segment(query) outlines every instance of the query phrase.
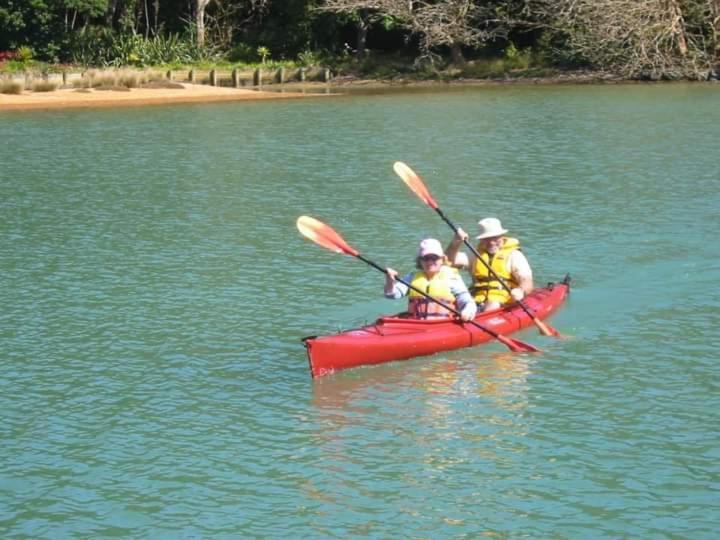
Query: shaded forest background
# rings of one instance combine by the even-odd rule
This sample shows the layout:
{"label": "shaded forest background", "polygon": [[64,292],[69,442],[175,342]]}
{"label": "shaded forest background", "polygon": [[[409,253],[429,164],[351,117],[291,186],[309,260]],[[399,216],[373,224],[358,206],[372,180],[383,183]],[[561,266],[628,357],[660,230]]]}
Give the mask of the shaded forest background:
{"label": "shaded forest background", "polygon": [[409,75],[433,77],[438,75],[483,76],[493,75],[493,66],[524,72],[552,69],[585,69],[611,73],[625,78],[674,79],[715,79],[720,71],[720,0],[207,0],[0,0],[0,64],[7,69],[19,69],[38,62],[102,67],[115,66],[180,65],[223,62],[330,66],[337,72],[386,77]]}

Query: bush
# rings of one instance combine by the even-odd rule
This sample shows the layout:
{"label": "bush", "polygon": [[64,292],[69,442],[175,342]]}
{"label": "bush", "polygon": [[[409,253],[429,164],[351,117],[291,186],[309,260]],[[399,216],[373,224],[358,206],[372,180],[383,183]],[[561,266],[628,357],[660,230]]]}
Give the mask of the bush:
{"label": "bush", "polygon": [[320,64],[320,61],[318,55],[312,51],[307,50],[298,54],[297,59],[299,65],[306,67],[314,66]]}
{"label": "bush", "polygon": [[103,75],[97,76],[91,75],[90,78],[91,82],[90,84],[93,88],[104,87],[113,87],[116,83],[116,79],[114,75],[110,74],[111,75]]}
{"label": "bush", "polygon": [[23,46],[18,48],[15,54],[15,59],[21,62],[25,63],[30,61],[33,59],[34,55],[33,49],[27,46]]}
{"label": "bush", "polygon": [[177,34],[159,35],[146,39],[140,35],[116,33],[107,28],[89,27],[74,36],[71,48],[74,62],[87,66],[110,67],[174,64],[180,65],[218,56],[208,49],[199,50],[190,34],[181,35]]}
{"label": "bush", "polygon": [[232,62],[254,63],[259,61],[259,57],[255,48],[243,43],[241,43],[232,48],[228,55],[228,59]]}
{"label": "bush", "polygon": [[73,80],[72,83],[72,87],[78,89],[87,89],[91,87],[91,83],[92,83],[91,79],[88,77],[82,77],[84,78]]}
{"label": "bush", "polygon": [[0,81],[0,93],[5,94],[13,94],[17,95],[22,93],[23,89],[23,84],[13,81]]}
{"label": "bush", "polygon": [[33,92],[49,92],[54,91],[59,87],[56,83],[48,81],[37,81],[33,83],[32,88],[31,88]]}
{"label": "bush", "polygon": [[15,60],[16,58],[16,53],[13,51],[0,51],[0,63],[10,60]]}

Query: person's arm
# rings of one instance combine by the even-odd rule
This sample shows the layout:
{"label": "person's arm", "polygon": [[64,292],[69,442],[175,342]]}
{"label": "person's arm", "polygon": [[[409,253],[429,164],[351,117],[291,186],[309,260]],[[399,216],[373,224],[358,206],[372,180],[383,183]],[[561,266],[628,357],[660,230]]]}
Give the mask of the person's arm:
{"label": "person's arm", "polygon": [[468,235],[462,228],[458,228],[456,233],[447,247],[445,251],[446,256],[452,265],[459,266],[463,266],[456,263],[456,258],[458,254],[460,247],[463,243],[468,237]]}
{"label": "person's arm", "polygon": [[510,272],[519,286],[511,290],[511,296],[516,300],[521,300],[533,291],[534,285],[532,271],[528,261],[524,254],[521,251],[517,250],[512,252],[511,256],[508,261],[510,265]]}
{"label": "person's arm", "polygon": [[450,289],[455,298],[456,304],[462,320],[466,321],[474,319],[477,312],[477,306],[472,296],[469,292],[464,282],[459,274],[450,280]]}
{"label": "person's arm", "polygon": [[[396,281],[398,272],[391,268],[386,268],[386,275],[384,291],[385,297],[391,299],[400,299],[408,293],[408,287],[405,285]],[[412,278],[412,274],[409,274],[404,277],[404,281],[409,282]]]}

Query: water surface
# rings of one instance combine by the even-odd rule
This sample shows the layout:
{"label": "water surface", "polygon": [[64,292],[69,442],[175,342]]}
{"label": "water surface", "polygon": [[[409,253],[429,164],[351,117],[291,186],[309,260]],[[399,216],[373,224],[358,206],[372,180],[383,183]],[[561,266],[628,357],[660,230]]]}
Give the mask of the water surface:
{"label": "water surface", "polygon": [[[192,538],[352,537],[713,538],[720,524],[720,450],[719,289],[720,175],[717,142],[720,138],[720,86],[674,85],[520,86],[266,102],[0,114],[0,352],[0,438],[0,533],[16,538],[115,537]],[[529,329],[517,336],[544,349],[541,355],[513,355],[497,344],[311,379],[300,337],[354,326],[403,307],[381,297],[382,275],[359,261],[320,249],[300,236],[293,223],[303,213],[327,221],[369,259],[409,271],[418,240],[429,235],[447,241],[452,231],[391,172],[394,160],[403,160],[420,172],[448,217],[471,232],[480,217],[497,216],[521,240],[540,284],[572,274],[571,300],[550,322],[573,339],[558,342]]]}

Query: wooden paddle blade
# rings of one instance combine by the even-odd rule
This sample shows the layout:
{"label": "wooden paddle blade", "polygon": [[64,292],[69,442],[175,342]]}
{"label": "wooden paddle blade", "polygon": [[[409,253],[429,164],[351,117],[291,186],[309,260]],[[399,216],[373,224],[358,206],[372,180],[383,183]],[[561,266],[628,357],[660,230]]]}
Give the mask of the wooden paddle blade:
{"label": "wooden paddle blade", "polygon": [[516,352],[542,352],[540,349],[532,345],[513,338],[509,338],[503,335],[498,335],[497,339],[508,347],[511,351]]}
{"label": "wooden paddle blade", "polygon": [[555,337],[563,340],[563,337],[555,328],[548,325],[536,317],[533,317],[533,321],[539,330],[541,334],[550,337]]}
{"label": "wooden paddle blade", "polygon": [[317,244],[333,252],[345,254],[353,256],[358,256],[359,252],[353,248],[333,229],[328,225],[316,219],[309,216],[301,216],[296,220],[296,225],[300,233]]}
{"label": "wooden paddle blade", "polygon": [[430,193],[427,187],[420,177],[407,165],[402,162],[398,161],[394,163],[393,168],[395,172],[414,193],[429,206],[434,209],[438,209],[438,205]]}

